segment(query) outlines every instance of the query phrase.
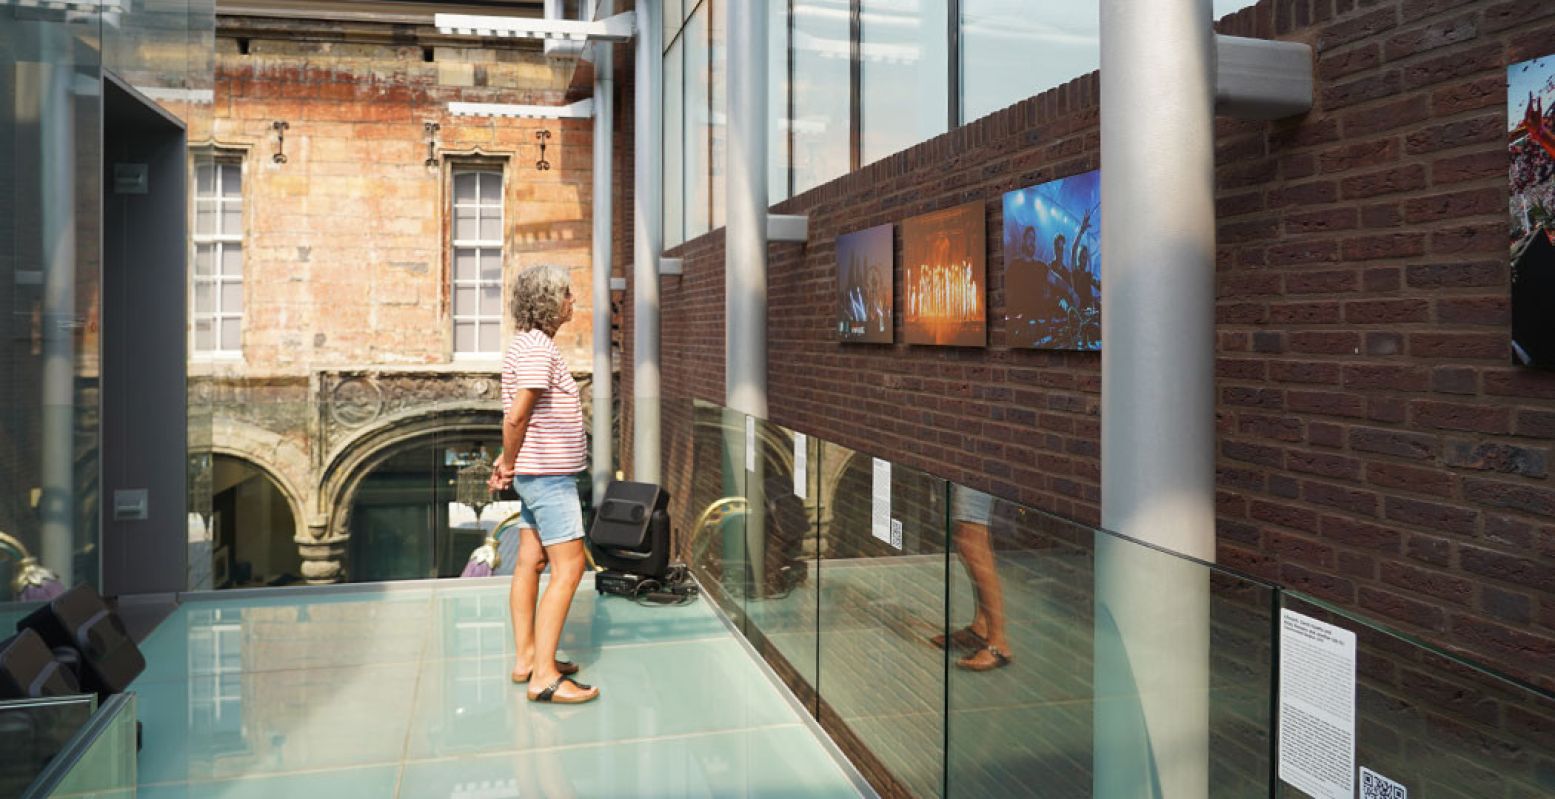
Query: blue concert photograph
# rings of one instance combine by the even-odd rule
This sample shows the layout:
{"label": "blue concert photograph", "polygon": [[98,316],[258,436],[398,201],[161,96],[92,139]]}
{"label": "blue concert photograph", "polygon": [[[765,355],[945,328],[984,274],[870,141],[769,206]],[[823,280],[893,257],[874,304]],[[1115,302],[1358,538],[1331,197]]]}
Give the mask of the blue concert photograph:
{"label": "blue concert photograph", "polygon": [[1058,350],[1100,350],[1101,341],[1100,171],[1092,171],[1006,193],[1003,197],[1006,328],[1010,346]]}

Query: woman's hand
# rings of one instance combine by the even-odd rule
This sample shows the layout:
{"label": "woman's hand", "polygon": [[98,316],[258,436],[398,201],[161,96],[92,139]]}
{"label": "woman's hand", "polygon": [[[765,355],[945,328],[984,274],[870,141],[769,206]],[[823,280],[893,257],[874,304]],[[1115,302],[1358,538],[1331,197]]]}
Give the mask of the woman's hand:
{"label": "woman's hand", "polygon": [[488,488],[493,491],[501,491],[506,489],[511,485],[515,471],[514,466],[499,458],[493,467],[492,473],[488,480]]}

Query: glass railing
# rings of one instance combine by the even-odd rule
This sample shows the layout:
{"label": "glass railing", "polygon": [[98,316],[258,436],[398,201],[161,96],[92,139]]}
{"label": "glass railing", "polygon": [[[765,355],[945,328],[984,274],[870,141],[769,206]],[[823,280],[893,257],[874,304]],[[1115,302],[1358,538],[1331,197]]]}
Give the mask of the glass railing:
{"label": "glass railing", "polygon": [[48,764],[28,789],[21,795],[23,799],[134,799],[137,792],[137,758],[138,746],[136,696],[132,693],[112,695],[100,706],[87,723],[81,726],[67,744]]}
{"label": "glass railing", "polygon": [[0,701],[0,755],[0,796],[20,796],[61,752],[87,723],[97,708],[97,697],[93,695],[72,696]]}
{"label": "glass railing", "polygon": [[[1325,605],[1251,577],[959,485],[902,464],[707,403],[687,401],[665,406],[666,472],[681,554],[717,604],[881,795],[952,796],[1026,795],[1043,797],[1162,796],[1185,790],[1214,797],[1305,796],[1281,780],[1279,730],[1313,689],[1345,698],[1341,679],[1317,689],[1299,684],[1315,667],[1281,624],[1290,613],[1337,641],[1343,628],[1353,631],[1355,664],[1353,763],[1337,771],[1382,788],[1397,782],[1414,795],[1551,795],[1555,771],[1555,698]],[[1288,738],[1320,740],[1344,726],[1336,722],[1320,729],[1293,729]],[[1283,761],[1293,769],[1311,752],[1294,752]]]}

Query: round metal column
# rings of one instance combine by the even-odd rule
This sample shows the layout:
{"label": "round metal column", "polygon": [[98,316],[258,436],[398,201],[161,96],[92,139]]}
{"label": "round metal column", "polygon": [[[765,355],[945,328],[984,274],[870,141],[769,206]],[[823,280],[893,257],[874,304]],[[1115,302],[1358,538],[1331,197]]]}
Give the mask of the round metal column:
{"label": "round metal column", "polygon": [[663,164],[661,116],[662,106],[662,54],[663,20],[661,0],[638,0],[636,8],[635,133],[634,244],[632,292],[634,313],[633,334],[633,481],[659,483],[661,478],[660,371],[660,339],[659,262],[663,247],[662,202]]}
{"label": "round metal column", "polygon": [[[613,125],[614,117],[613,44],[607,42],[594,45],[593,238],[592,242],[593,360],[592,391],[592,447],[591,468],[594,504],[601,502],[614,472],[613,375],[611,325],[612,228],[613,218]],[[598,11],[602,17],[612,13],[612,0],[601,0]]]}
{"label": "round metal column", "polygon": [[[1101,118],[1103,295],[1102,410],[1102,526],[1208,562],[1214,558],[1214,135],[1215,65],[1211,0],[1103,0],[1101,7]],[[1095,795],[1200,799],[1208,794],[1208,717],[1209,577],[1207,568],[1098,533],[1096,558]]]}

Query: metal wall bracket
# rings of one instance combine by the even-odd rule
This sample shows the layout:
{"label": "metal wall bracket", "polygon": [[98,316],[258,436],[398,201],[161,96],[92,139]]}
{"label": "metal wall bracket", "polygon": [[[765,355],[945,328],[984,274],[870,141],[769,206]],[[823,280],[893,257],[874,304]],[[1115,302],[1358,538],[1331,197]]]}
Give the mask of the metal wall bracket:
{"label": "metal wall bracket", "polygon": [[769,242],[789,242],[802,243],[808,240],[808,215],[783,215],[769,214],[767,218],[767,237]]}
{"label": "metal wall bracket", "polygon": [[1272,120],[1303,114],[1312,108],[1314,87],[1312,48],[1307,44],[1216,35],[1216,114],[1235,118]]}
{"label": "metal wall bracket", "polygon": [[679,276],[683,275],[683,258],[675,258],[661,257],[659,260],[659,276]]}

